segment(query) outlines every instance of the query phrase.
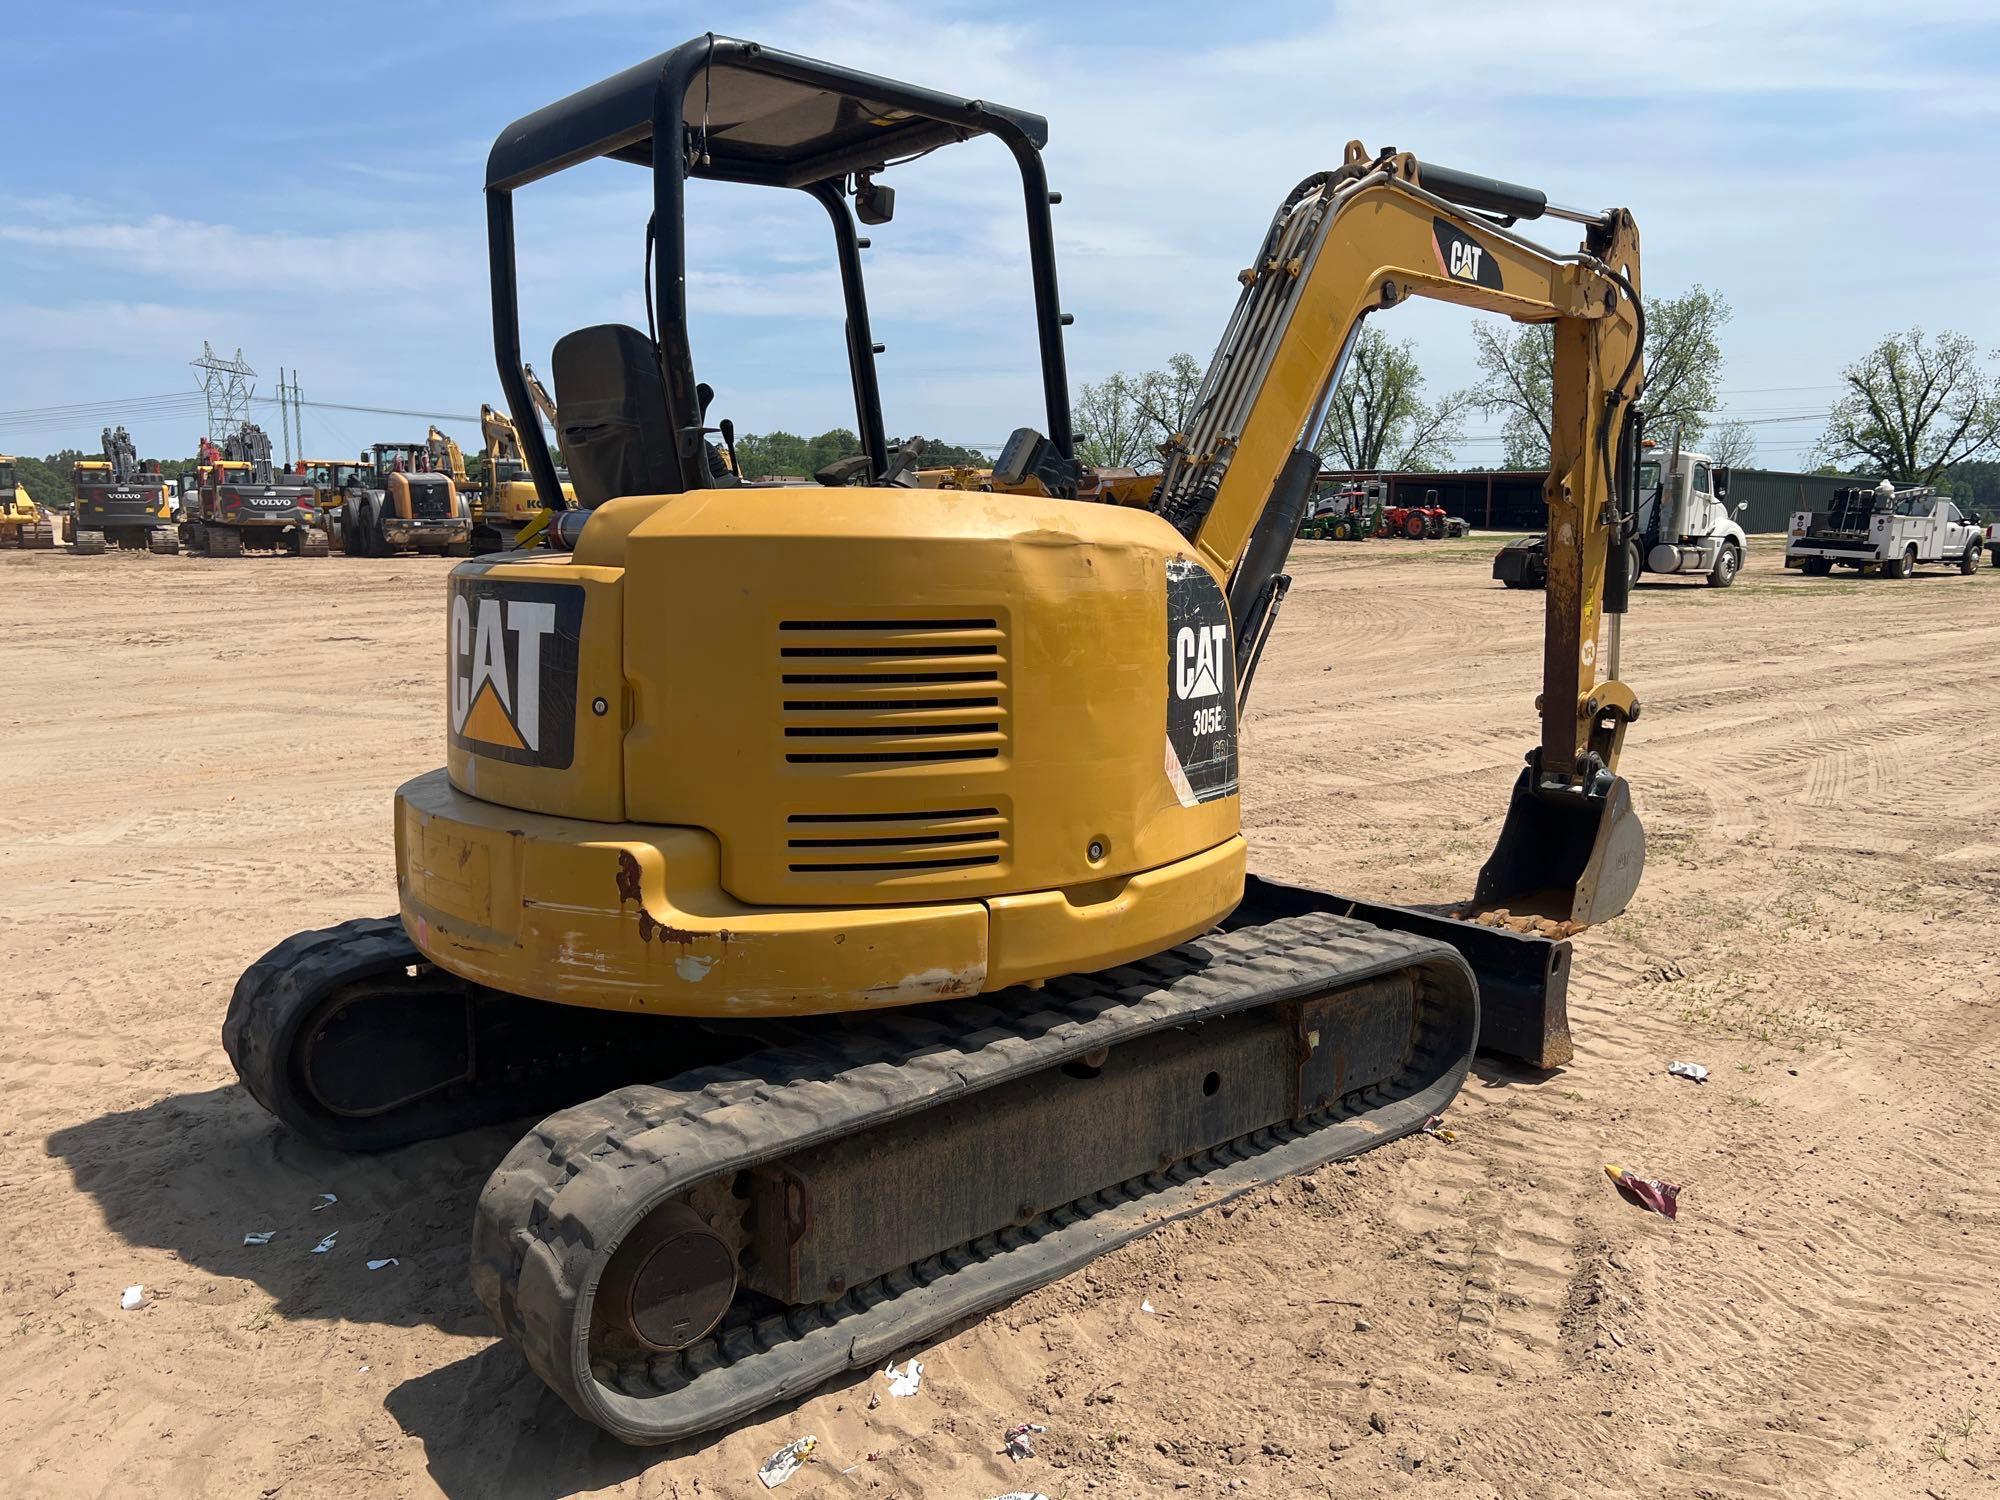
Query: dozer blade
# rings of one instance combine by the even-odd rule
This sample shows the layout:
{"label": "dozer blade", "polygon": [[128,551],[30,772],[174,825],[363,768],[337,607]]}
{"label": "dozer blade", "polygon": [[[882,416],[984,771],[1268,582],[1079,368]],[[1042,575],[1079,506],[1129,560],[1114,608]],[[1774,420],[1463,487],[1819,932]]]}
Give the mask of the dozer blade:
{"label": "dozer blade", "polygon": [[1534,766],[1525,767],[1514,787],[1500,838],[1476,881],[1475,902],[1483,909],[1543,917],[1585,928],[1622,913],[1639,885],[1645,858],[1645,831],[1632,806],[1628,783],[1621,777],[1604,775],[1592,789],[1551,791],[1537,786]]}
{"label": "dozer blade", "polygon": [[1374,927],[1441,941],[1457,949],[1478,982],[1479,1051],[1516,1059],[1542,1071],[1561,1067],[1575,1056],[1565,1005],[1572,952],[1569,939],[1512,925],[1491,925],[1463,918],[1464,902],[1422,907],[1393,906],[1278,882],[1252,874],[1247,879],[1243,901],[1224,925],[1230,929],[1314,913],[1331,913],[1363,921]]}

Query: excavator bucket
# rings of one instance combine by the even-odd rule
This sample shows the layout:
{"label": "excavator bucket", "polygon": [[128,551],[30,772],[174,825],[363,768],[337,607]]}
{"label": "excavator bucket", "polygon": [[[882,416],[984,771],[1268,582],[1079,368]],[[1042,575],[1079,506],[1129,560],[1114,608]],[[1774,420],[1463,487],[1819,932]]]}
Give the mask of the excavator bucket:
{"label": "excavator bucket", "polygon": [[1534,767],[1528,766],[1514,786],[1500,839],[1477,879],[1475,902],[1484,911],[1503,909],[1517,916],[1538,916],[1584,928],[1622,913],[1639,884],[1645,857],[1645,836],[1624,778],[1606,774],[1589,790],[1539,788]]}

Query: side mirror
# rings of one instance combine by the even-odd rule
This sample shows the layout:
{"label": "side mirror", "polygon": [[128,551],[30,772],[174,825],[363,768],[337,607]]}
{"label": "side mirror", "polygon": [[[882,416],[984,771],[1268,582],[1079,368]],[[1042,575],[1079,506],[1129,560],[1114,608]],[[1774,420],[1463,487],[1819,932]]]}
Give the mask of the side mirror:
{"label": "side mirror", "polygon": [[1748,502],[1737,502],[1733,508],[1733,514],[1740,515],[1748,509]]}

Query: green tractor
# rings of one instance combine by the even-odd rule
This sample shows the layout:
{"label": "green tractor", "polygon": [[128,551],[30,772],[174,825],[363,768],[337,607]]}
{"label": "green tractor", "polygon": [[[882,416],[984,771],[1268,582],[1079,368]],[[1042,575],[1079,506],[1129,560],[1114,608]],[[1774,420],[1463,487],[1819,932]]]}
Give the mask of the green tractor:
{"label": "green tractor", "polygon": [[1298,533],[1300,539],[1323,540],[1358,540],[1377,535],[1386,501],[1387,485],[1379,480],[1328,484],[1314,495]]}

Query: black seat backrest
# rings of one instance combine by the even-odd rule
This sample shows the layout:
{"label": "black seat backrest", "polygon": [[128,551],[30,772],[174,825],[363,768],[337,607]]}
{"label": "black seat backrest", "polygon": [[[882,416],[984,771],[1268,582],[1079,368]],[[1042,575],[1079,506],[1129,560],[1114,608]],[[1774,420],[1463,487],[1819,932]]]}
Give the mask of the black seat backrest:
{"label": "black seat backrest", "polygon": [[552,363],[561,446],[580,507],[593,508],[616,497],[674,492],[681,487],[674,440],[654,345],[644,334],[626,325],[600,325],[571,332],[555,344]]}

